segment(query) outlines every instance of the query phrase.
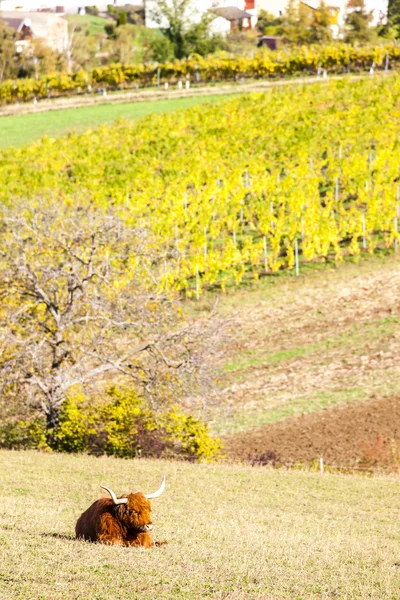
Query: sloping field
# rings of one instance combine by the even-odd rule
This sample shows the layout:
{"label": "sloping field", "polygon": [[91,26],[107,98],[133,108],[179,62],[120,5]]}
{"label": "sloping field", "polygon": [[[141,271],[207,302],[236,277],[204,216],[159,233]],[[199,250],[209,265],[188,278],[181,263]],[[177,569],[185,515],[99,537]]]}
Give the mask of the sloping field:
{"label": "sloping field", "polygon": [[[399,479],[281,471],[227,465],[211,466],[159,461],[103,459],[90,457],[1,451],[0,456],[0,598],[4,600],[83,600],[168,599],[295,600],[349,599],[398,600],[400,585]],[[167,475],[167,489],[163,496],[153,501],[154,539],[169,541],[167,546],[146,550],[89,544],[73,539],[74,525],[80,513],[102,494],[99,484],[111,486],[119,494],[132,490],[153,491],[164,471]]]}
{"label": "sloping field", "polygon": [[325,410],[295,418],[290,418],[278,423],[264,426],[252,431],[235,435],[225,440],[227,454],[237,460],[244,460],[256,464],[292,464],[298,462],[313,462],[322,457],[327,464],[338,468],[354,467],[365,469],[376,467],[390,468],[400,462],[400,396],[390,398],[385,398],[369,402],[358,403]]}
{"label": "sloping field", "polygon": [[225,349],[220,378],[222,391],[209,401],[209,414],[213,429],[222,435],[230,457],[253,461],[270,459],[276,462],[290,463],[317,459],[322,455],[326,462],[340,466],[354,466],[359,463],[370,446],[389,445],[400,437],[399,393],[400,389],[400,308],[398,301],[400,287],[399,260],[396,254],[385,258],[370,258],[358,263],[347,263],[335,268],[325,267],[319,271],[305,271],[298,277],[284,276],[266,278],[257,289],[240,291],[222,300],[222,308],[232,321],[230,339]]}

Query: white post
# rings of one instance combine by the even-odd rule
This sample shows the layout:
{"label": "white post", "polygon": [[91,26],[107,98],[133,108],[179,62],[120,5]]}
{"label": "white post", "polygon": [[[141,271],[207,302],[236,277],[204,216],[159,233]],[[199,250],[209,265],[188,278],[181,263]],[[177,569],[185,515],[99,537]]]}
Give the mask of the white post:
{"label": "white post", "polygon": [[233,240],[235,247],[236,245],[236,231],[234,231],[233,234]]}
{"label": "white post", "polygon": [[324,472],[324,461],[322,457],[320,457],[319,461],[319,465],[320,473],[323,474]]}
{"label": "white post", "polygon": [[366,235],[366,222],[365,215],[363,212],[362,217],[362,222],[363,240],[363,249],[365,249],[367,248]]}
{"label": "white post", "polygon": [[199,269],[197,264],[196,267],[196,299],[199,300]]}
{"label": "white post", "polygon": [[165,82],[164,86],[165,90],[168,90],[169,85],[168,82]]}
{"label": "white post", "polygon": [[190,82],[191,81],[187,80],[186,79],[185,86],[187,90],[190,89]]}
{"label": "white post", "polygon": [[181,91],[182,87],[182,82],[180,79],[178,82],[178,89],[180,89]]}

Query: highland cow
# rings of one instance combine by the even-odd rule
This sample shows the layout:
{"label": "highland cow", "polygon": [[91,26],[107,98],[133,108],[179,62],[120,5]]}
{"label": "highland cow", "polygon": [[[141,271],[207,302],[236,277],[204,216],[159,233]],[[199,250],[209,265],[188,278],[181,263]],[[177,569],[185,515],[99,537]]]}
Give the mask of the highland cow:
{"label": "highland cow", "polygon": [[125,497],[117,498],[114,492],[105,486],[100,486],[109,492],[111,498],[102,498],[94,502],[79,518],[76,524],[75,530],[77,538],[82,538],[88,541],[127,546],[142,546],[147,548],[154,545],[149,533],[153,527],[150,516],[151,510],[150,500],[161,495],[165,487],[165,474],[160,487],[154,494],[145,495],[140,492],[129,494]]}

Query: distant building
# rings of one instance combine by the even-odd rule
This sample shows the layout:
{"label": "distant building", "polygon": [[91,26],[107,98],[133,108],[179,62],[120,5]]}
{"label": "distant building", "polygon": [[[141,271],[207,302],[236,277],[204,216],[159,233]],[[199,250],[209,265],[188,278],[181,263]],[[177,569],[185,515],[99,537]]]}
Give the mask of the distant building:
{"label": "distant building", "polygon": [[4,21],[17,32],[17,39],[16,43],[17,49],[20,51],[29,44],[32,39],[43,39],[49,47],[61,53],[67,49],[68,43],[68,24],[66,19],[58,14],[50,12],[2,11],[1,16]]}

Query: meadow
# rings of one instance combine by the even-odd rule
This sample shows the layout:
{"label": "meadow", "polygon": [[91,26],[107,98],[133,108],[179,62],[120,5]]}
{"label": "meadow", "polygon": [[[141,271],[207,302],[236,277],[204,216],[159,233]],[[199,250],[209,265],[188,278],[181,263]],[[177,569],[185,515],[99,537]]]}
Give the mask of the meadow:
{"label": "meadow", "polygon": [[[0,451],[1,490],[0,497],[0,597],[9,600],[43,599],[62,600],[180,599],[201,598],[242,600],[320,599],[324,598],[398,600],[400,585],[398,478],[335,475],[224,465],[195,465],[186,463],[142,460],[131,461],[88,457]],[[147,493],[157,486],[164,471],[168,478],[164,495],[153,501],[154,540],[168,540],[168,545],[148,550],[101,546],[74,540],[74,525],[81,512],[102,495],[99,484],[111,486],[119,493],[141,490]]]}

